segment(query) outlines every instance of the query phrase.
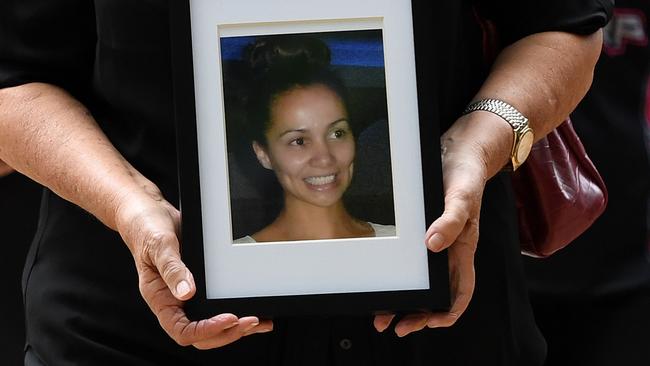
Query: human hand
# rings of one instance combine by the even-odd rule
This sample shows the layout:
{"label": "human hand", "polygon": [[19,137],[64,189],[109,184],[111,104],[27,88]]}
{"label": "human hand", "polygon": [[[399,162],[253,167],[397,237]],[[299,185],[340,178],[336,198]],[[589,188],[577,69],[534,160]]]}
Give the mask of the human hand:
{"label": "human hand", "polygon": [[[508,154],[508,144],[502,142],[512,140],[512,133],[507,124],[491,116],[472,113],[459,119],[441,138],[442,154],[442,165],[445,205],[443,214],[431,224],[425,235],[425,243],[429,249],[437,253],[447,248],[450,280],[451,306],[448,312],[410,314],[401,319],[395,326],[395,333],[401,337],[424,328],[448,327],[454,325],[467,308],[473,294],[475,282],[474,255],[478,244],[480,211],[483,192],[487,179],[500,170]],[[395,315],[391,314],[375,316],[374,327],[381,332],[388,328]]]}
{"label": "human hand", "polygon": [[11,167],[1,160],[0,161],[0,178],[8,175],[14,171]]}
{"label": "human hand", "polygon": [[190,321],[183,309],[183,302],[189,299],[195,294],[196,288],[192,274],[180,259],[178,235],[180,224],[180,212],[164,199],[156,188],[150,186],[147,193],[138,192],[126,194],[120,199],[120,203],[116,216],[117,229],[131,251],[134,258],[139,278],[140,292],[162,327],[172,339],[182,346],[192,345],[199,349],[209,349],[224,346],[250,334],[266,332],[273,330],[273,323],[269,321],[260,321],[257,317],[251,316],[238,318],[235,314],[220,314],[208,319]]}

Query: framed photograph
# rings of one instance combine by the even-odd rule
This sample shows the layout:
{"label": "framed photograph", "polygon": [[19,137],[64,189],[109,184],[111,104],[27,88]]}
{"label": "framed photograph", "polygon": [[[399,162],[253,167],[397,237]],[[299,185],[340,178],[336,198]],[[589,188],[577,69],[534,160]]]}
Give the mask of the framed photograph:
{"label": "framed photograph", "polygon": [[170,2],[175,104],[177,126],[182,227],[182,257],[195,276],[198,291],[186,308],[194,316],[209,316],[223,312],[263,316],[326,314],[358,314],[439,310],[449,307],[447,253],[430,253],[423,242],[426,228],[442,211],[442,186],[438,134],[419,118],[416,66],[411,0],[376,0],[371,3],[361,0],[285,0],[279,3],[265,0],[190,0]]}

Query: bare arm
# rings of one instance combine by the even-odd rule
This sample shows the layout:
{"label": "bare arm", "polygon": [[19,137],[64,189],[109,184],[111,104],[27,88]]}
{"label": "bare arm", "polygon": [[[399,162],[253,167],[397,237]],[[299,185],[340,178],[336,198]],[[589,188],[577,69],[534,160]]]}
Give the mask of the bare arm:
{"label": "bare arm", "polygon": [[165,201],[157,187],[131,166],[110,143],[86,108],[63,90],[49,84],[33,83],[17,87],[0,90],[0,150],[0,158],[18,171],[49,188],[62,197],[78,205],[94,215],[110,228],[118,231],[133,254],[138,272],[141,293],[163,328],[174,340],[183,345],[193,345],[198,348],[214,348],[234,341],[242,336],[272,329],[271,322],[261,322],[255,317],[238,318],[232,314],[221,314],[209,319],[191,322],[182,310],[182,301],[191,298],[196,290],[193,277],[180,258],[177,234],[179,227],[180,215],[177,209]]}
{"label": "bare arm", "polygon": [[[479,235],[479,220],[482,195],[487,180],[499,172],[508,160],[513,142],[512,128],[503,120],[491,112],[476,111],[459,118],[441,138],[443,178],[445,193],[445,212],[428,229],[425,240],[430,250],[437,252],[448,248],[452,301],[450,312],[430,314],[416,314],[405,317],[394,328],[399,337],[427,327],[444,327],[453,325],[467,308],[474,290],[474,257]],[[584,96],[591,84],[594,67],[600,53],[603,34],[599,31],[589,36],[581,36],[560,32],[539,33],[525,38],[504,49],[497,59],[489,76],[473,100],[492,98],[504,100],[514,106],[528,117],[537,137],[542,137],[564,120]],[[375,317],[375,327],[381,331],[386,330],[392,319],[391,315]]]}
{"label": "bare arm", "polygon": [[46,84],[33,83],[17,87],[0,90],[0,128],[4,132],[0,136],[0,159],[7,162],[17,170],[49,188],[57,194],[87,210],[112,229],[117,229],[116,216],[122,195],[140,190],[150,183],[134,170],[119,154],[101,131],[88,111],[68,94],[59,88]]}
{"label": "bare arm", "polygon": [[[598,31],[592,35],[584,36],[561,32],[548,32],[531,35],[504,49],[497,58],[487,79],[473,100],[491,98],[503,100],[514,106],[527,117],[537,139],[543,137],[565,120],[584,96],[591,85],[595,64],[599,56],[602,43],[602,32]],[[477,111],[461,118],[442,138],[443,147],[454,139],[471,138],[474,142],[479,135],[485,137],[477,139],[486,151],[486,178],[490,178],[502,169],[508,160],[513,141],[511,128],[499,117],[489,112]],[[467,135],[460,128],[478,129],[486,129]],[[491,135],[484,132],[491,131]]]}
{"label": "bare arm", "polygon": [[0,161],[0,178],[8,175],[14,171],[11,167],[1,160]]}

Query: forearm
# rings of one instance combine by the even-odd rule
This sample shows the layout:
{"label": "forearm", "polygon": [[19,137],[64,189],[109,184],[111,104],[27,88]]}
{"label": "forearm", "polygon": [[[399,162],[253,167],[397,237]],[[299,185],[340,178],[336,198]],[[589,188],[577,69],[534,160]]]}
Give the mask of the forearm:
{"label": "forearm", "polygon": [[12,168],[6,164],[6,163],[1,160],[0,161],[0,178],[4,176],[8,175],[13,172],[13,168]]}
{"label": "forearm", "polygon": [[18,171],[49,188],[62,197],[78,205],[94,215],[109,227],[116,229],[115,216],[121,202],[128,194],[145,189],[155,189],[154,185],[138,173],[118,152],[103,133],[86,108],[63,90],[48,84],[33,83],[17,87],[0,90],[0,158]]}
{"label": "forearm", "polygon": [[474,99],[493,98],[507,101],[518,109],[526,116],[538,139],[544,136],[553,129],[569,115],[584,96],[591,85],[594,67],[599,56],[602,43],[602,31],[587,36],[583,36],[562,32],[548,32],[531,35],[504,49],[497,58],[488,78]]}
{"label": "forearm", "polygon": [[[537,139],[542,138],[566,118],[584,96],[591,85],[594,67],[599,55],[603,34],[599,31],[589,36],[582,36],[561,32],[548,32],[531,35],[505,48],[497,58],[487,79],[473,99],[474,101],[486,98],[500,99],[512,105],[527,117]],[[477,138],[485,158],[486,178],[493,176],[505,165],[509,158],[513,141],[511,128],[500,117],[488,112],[479,111],[468,114],[465,119],[472,120],[465,126],[450,130],[445,138],[472,140]],[[466,130],[474,128],[473,124],[479,124],[483,131],[475,131],[462,138]],[[492,133],[485,134],[486,129]]]}

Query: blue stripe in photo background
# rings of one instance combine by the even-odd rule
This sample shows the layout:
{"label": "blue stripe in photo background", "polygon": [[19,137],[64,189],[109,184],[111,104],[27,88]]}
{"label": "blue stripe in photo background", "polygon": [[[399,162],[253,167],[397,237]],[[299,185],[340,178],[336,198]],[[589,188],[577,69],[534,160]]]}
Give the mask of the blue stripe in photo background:
{"label": "blue stripe in photo background", "polygon": [[[384,67],[384,58],[383,45],[381,40],[354,39],[346,39],[325,37],[321,37],[331,50],[332,56],[331,65],[336,66]],[[242,52],[244,48],[255,40],[256,37],[240,36],[238,37],[227,37],[221,38],[221,45],[222,59],[228,61],[241,60]]]}

